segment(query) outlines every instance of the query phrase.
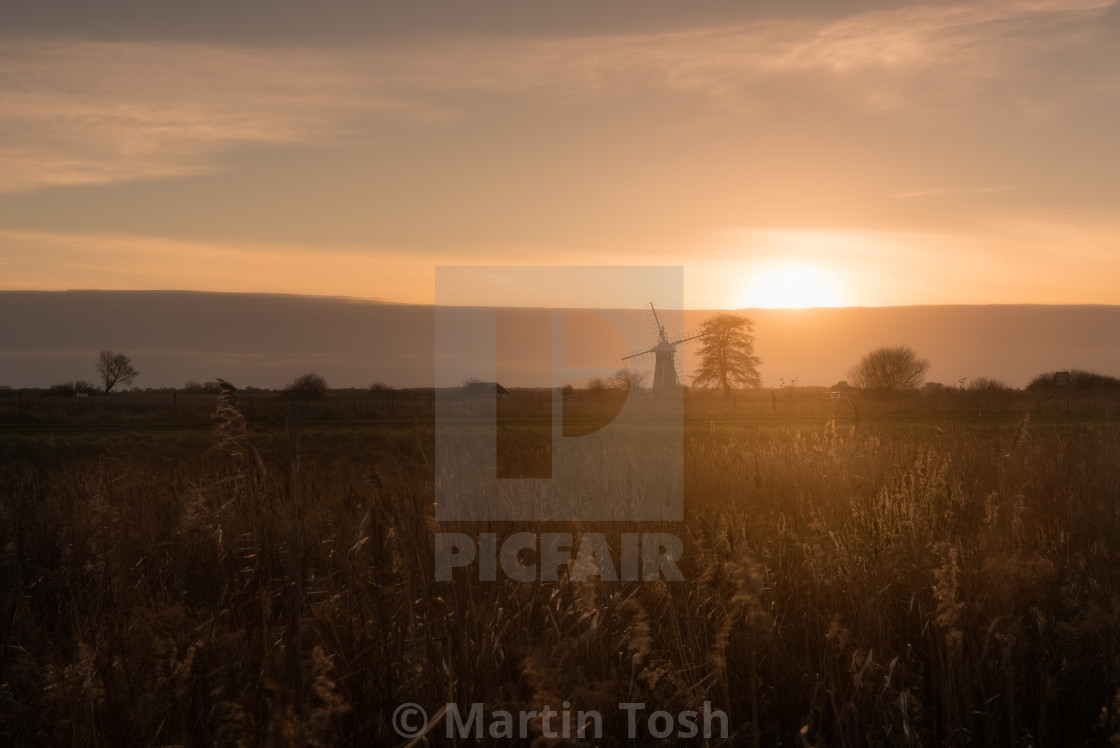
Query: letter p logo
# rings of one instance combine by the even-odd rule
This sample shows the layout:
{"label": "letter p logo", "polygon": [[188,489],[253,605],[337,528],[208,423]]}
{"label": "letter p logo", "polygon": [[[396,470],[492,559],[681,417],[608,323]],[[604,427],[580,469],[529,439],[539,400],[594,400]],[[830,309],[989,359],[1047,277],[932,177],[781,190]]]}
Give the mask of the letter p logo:
{"label": "letter p logo", "polygon": [[[683,515],[683,393],[679,386],[663,386],[672,366],[679,373],[679,358],[651,355],[665,329],[680,333],[683,305],[683,269],[679,267],[441,267],[436,268],[435,355],[435,486],[437,521],[680,521]],[[626,354],[650,351],[645,371],[657,370],[659,386],[643,393],[614,377]],[[568,429],[581,418],[595,420],[595,428]],[[517,462],[543,464],[531,478]],[[499,449],[509,443],[520,443],[520,451]],[[658,302],[656,320],[648,302]],[[536,439],[517,442],[524,435],[533,433]],[[565,385],[581,385],[573,395]]]}

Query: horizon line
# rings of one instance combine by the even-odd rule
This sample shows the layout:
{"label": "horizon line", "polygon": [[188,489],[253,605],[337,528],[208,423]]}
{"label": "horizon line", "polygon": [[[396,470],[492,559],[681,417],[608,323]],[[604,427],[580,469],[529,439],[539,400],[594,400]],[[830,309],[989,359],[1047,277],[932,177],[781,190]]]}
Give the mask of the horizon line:
{"label": "horizon line", "polygon": [[[68,289],[0,289],[0,294],[68,294],[72,293],[111,294],[182,294],[224,296],[265,297],[316,300],[330,300],[407,307],[440,307],[475,309],[593,309],[630,311],[645,307],[549,307],[543,306],[464,304],[443,305],[433,302],[416,302],[388,300],[383,298],[267,291],[222,291],[191,289],[132,289],[72,288]],[[736,312],[761,311],[806,311],[860,309],[976,307],[1120,307],[1120,304],[1101,302],[1074,302],[1058,303],[1036,302],[962,302],[928,303],[908,304],[853,304],[810,306],[676,307],[659,307],[668,311],[713,311]]]}

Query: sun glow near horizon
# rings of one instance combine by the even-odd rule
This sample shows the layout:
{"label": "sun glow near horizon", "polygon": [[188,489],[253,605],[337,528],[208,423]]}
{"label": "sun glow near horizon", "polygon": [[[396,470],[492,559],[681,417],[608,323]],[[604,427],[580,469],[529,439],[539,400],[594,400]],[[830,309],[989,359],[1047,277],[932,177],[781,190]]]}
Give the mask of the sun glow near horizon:
{"label": "sun glow near horizon", "polygon": [[765,267],[754,277],[742,298],[742,305],[753,308],[796,308],[845,306],[846,302],[835,275],[820,266],[807,263],[784,262]]}

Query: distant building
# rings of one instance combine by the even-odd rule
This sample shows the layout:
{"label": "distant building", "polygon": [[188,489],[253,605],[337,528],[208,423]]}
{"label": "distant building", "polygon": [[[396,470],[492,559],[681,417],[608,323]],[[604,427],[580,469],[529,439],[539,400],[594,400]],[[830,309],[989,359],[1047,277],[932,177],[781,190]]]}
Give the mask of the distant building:
{"label": "distant building", "polygon": [[510,397],[510,392],[497,382],[484,382],[479,381],[466,384],[461,390],[461,394],[471,396],[481,397],[484,396],[493,396],[504,399]]}

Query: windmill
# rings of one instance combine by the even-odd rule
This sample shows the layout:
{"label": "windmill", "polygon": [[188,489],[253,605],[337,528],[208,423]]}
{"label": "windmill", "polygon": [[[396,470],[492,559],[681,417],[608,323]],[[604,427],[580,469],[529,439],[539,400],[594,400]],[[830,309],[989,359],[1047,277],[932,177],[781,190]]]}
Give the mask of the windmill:
{"label": "windmill", "polygon": [[654,394],[663,394],[679,387],[683,378],[683,370],[676,354],[676,348],[684,343],[701,337],[702,333],[694,332],[671,339],[667,336],[663,323],[652,301],[647,316],[657,337],[657,343],[647,350],[623,356],[623,362],[629,362],[644,359],[652,354],[655,358],[654,378],[652,388]]}

